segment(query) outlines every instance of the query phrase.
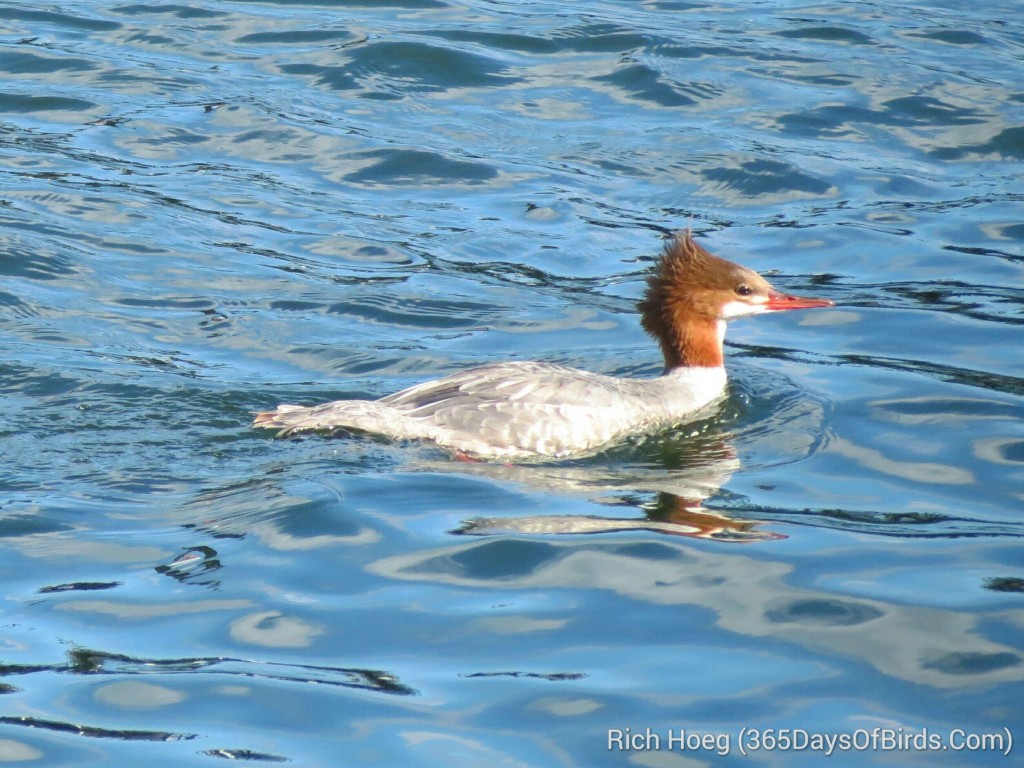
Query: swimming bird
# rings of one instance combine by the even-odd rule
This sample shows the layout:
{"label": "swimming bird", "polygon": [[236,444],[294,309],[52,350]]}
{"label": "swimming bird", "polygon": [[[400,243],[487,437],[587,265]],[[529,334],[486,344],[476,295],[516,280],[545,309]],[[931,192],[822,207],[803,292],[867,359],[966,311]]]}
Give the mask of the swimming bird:
{"label": "swimming bird", "polygon": [[281,436],[303,431],[340,429],[379,434],[395,440],[429,440],[461,459],[521,462],[556,459],[591,454],[631,434],[650,433],[690,420],[719,400],[726,387],[723,344],[727,321],[750,314],[834,306],[833,301],[782,294],[758,273],[709,253],[686,231],[669,240],[648,279],[645,295],[638,305],[642,326],[659,344],[664,360],[664,372],[653,378],[616,377],[544,362],[512,361],[484,365],[416,385],[377,400],[339,400],[309,407],[285,404],[255,415],[254,426],[277,429]]}

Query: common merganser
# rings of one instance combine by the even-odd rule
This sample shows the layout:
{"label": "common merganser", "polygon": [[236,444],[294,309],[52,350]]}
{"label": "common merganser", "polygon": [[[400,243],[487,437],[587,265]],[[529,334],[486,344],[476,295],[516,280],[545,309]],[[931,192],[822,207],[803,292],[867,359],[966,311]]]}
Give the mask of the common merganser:
{"label": "common merganser", "polygon": [[275,410],[256,414],[253,426],[279,429],[279,436],[301,431],[342,429],[379,434],[392,439],[429,440],[460,458],[522,462],[590,454],[628,435],[664,429],[694,417],[718,399],[726,386],[723,345],[727,319],[766,312],[834,306],[833,301],[782,294],[756,272],[708,253],[686,231],[670,240],[649,277],[645,297],[638,303],[643,328],[659,342],[666,364],[662,375],[648,379],[620,378],[543,362],[507,362],[484,365],[411,387],[375,401],[356,400],[336,401],[310,407],[282,404]]}

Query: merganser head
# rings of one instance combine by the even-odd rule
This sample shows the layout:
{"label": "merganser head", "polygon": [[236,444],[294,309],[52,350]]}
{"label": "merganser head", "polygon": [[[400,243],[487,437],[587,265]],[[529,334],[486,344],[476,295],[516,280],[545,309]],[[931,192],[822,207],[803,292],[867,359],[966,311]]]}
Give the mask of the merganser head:
{"label": "merganser head", "polygon": [[832,301],[784,294],[773,288],[769,282],[752,270],[713,255],[695,242],[688,230],[670,240],[648,280],[645,296],[639,304],[644,329],[658,340],[663,352],[667,369],[688,366],[718,367],[724,364],[722,345],[726,321],[740,316],[776,311],[834,306]]}

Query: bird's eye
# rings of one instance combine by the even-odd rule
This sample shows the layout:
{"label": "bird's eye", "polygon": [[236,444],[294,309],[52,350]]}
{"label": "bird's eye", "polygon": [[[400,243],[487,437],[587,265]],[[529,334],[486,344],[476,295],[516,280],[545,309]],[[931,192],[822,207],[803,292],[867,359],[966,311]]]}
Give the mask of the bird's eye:
{"label": "bird's eye", "polygon": [[753,289],[749,286],[745,284],[741,284],[735,288],[735,292],[737,295],[745,297],[753,295]]}

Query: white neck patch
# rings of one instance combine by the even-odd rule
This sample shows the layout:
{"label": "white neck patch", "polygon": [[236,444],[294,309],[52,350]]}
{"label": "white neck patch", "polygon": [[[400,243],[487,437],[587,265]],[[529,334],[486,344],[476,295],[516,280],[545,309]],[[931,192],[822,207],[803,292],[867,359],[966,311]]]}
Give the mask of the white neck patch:
{"label": "white neck patch", "polygon": [[756,297],[752,300],[760,303],[749,303],[745,301],[732,301],[728,302],[722,307],[721,316],[724,319],[730,319],[743,316],[762,313],[768,311],[764,305],[765,299],[760,299],[760,297]]}

